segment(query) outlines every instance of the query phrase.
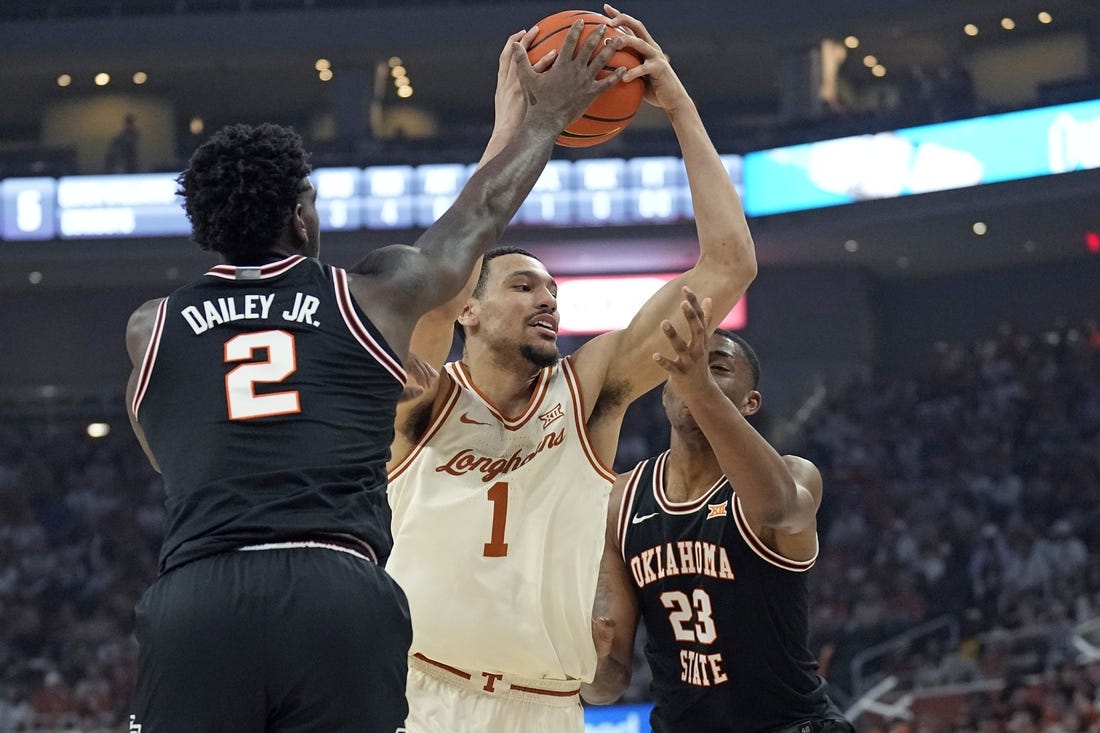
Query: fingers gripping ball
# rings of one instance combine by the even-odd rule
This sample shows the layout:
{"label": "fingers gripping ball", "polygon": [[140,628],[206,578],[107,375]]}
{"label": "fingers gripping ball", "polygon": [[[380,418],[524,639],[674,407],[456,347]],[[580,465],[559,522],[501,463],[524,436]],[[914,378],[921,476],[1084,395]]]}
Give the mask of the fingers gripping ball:
{"label": "fingers gripping ball", "polygon": [[[567,147],[589,147],[609,140],[624,130],[639,109],[645,90],[643,79],[639,78],[628,82],[622,82],[607,90],[594,101],[580,118],[569,125],[557,138],[556,144]],[[560,50],[570,27],[579,17],[585,21],[578,45],[578,49],[598,27],[610,22],[610,18],[594,12],[570,10],[551,15],[538,22],[539,31],[527,51],[529,60],[534,63],[552,49]],[[614,53],[597,77],[601,79],[621,66],[629,69],[642,63],[643,59],[631,49],[623,48]],[[607,38],[617,33],[624,34],[619,29],[608,27]]]}

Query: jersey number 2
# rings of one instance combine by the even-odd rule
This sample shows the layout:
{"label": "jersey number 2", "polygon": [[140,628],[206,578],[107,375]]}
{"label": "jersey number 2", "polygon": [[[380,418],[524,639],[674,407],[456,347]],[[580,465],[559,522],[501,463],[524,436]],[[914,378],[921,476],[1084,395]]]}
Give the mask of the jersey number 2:
{"label": "jersey number 2", "polygon": [[506,557],[508,550],[508,544],[504,540],[508,503],[508,482],[497,482],[487,490],[487,498],[493,505],[493,512],[491,528],[490,541],[484,544],[483,556],[488,557]]}
{"label": "jersey number 2", "polygon": [[[255,383],[269,384],[281,382],[296,371],[296,353],[294,336],[286,331],[271,330],[237,335],[225,342],[224,359],[225,363],[246,362],[231,370],[225,377],[225,387],[229,420],[244,420],[300,412],[299,395],[297,390],[267,393],[259,395],[255,394]],[[267,359],[262,361],[255,358],[255,351],[266,350]]]}

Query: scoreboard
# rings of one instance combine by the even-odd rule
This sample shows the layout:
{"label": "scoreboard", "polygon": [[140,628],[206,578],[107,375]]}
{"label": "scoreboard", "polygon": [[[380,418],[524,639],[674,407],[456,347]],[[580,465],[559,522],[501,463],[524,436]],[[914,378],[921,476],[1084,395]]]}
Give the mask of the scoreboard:
{"label": "scoreboard", "polygon": [[[0,179],[0,238],[9,241],[177,236],[186,236],[192,231],[177,194],[176,173],[20,178]],[[546,227],[657,224],[691,221],[692,209],[683,161],[676,157],[623,158],[550,161],[512,221],[512,226]],[[444,163],[414,166],[393,165],[362,168],[317,168],[310,174],[318,193],[317,205],[322,230],[375,230],[427,228],[444,213],[476,170],[473,164]],[[741,167],[740,156],[723,156],[727,169],[738,185]]]}
{"label": "scoreboard", "polygon": [[[757,217],[1100,168],[1100,99],[750,152],[744,156],[720,156],[727,173],[742,196],[747,217]],[[10,241],[86,238],[180,236],[191,232],[176,191],[175,173],[125,175],[12,178],[0,180],[0,238]],[[513,227],[571,227],[669,224],[693,220],[693,214],[686,172],[680,157],[654,157],[551,160],[511,222]],[[313,171],[322,230],[427,228],[450,206],[474,172],[474,164],[440,163],[416,166],[394,165],[359,168],[320,168]]]}

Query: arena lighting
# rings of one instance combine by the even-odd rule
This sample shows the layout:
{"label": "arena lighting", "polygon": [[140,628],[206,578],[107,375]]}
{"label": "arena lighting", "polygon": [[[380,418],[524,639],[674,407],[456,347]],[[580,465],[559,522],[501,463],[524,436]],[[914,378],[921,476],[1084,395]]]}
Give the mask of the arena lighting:
{"label": "arena lighting", "polygon": [[1006,17],[1001,20],[1001,25],[1003,29],[1008,30],[1013,30],[1016,26],[1015,22],[1012,18]]}
{"label": "arena lighting", "polygon": [[99,438],[106,437],[110,432],[110,426],[106,423],[98,422],[94,422],[87,425],[86,430],[87,435],[92,438]]}
{"label": "arena lighting", "polygon": [[964,33],[969,36],[973,37],[979,35],[979,28],[974,24],[966,24],[964,27]]}
{"label": "arena lighting", "polygon": [[1100,254],[1100,233],[1091,231],[1085,233],[1085,243],[1087,248],[1091,253]]}
{"label": "arena lighting", "polygon": [[1050,24],[1053,19],[1051,13],[1044,11],[1038,12],[1037,18],[1041,24]]}
{"label": "arena lighting", "polygon": [[[666,283],[678,276],[675,272],[657,274],[563,277],[557,278],[558,290],[559,333],[563,335],[590,335],[625,328],[647,299]],[[730,313],[719,325],[724,328],[735,330],[743,329],[747,322],[746,299],[742,297]]]}

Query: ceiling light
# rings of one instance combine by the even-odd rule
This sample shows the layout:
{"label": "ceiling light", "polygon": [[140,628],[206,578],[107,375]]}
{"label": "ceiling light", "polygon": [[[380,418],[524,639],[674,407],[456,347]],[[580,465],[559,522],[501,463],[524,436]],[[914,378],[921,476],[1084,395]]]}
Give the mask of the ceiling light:
{"label": "ceiling light", "polygon": [[853,35],[848,35],[844,40],[844,44],[847,48],[852,49],[858,48],[860,42],[858,38]]}
{"label": "ceiling light", "polygon": [[1015,22],[1012,18],[1006,17],[1001,19],[1001,26],[1006,30],[1013,30],[1015,27]]}
{"label": "ceiling light", "polygon": [[57,77],[57,85],[61,87],[68,87],[72,82],[72,77],[68,74],[62,74]]}
{"label": "ceiling light", "polygon": [[28,279],[29,283],[35,285],[40,284],[43,280],[43,274],[38,271],[33,271],[28,274]]}
{"label": "ceiling light", "polygon": [[189,130],[192,135],[200,135],[204,129],[204,120],[200,117],[196,116],[191,119],[189,123]]}
{"label": "ceiling light", "polygon": [[402,86],[397,89],[397,96],[404,99],[411,97],[413,93],[413,89],[411,85],[407,86]]}
{"label": "ceiling light", "polygon": [[132,80],[135,85],[142,85],[148,80],[148,76],[144,71],[139,71],[133,74]]}
{"label": "ceiling light", "polygon": [[1052,21],[1052,16],[1049,12],[1045,11],[1038,12],[1037,18],[1041,24],[1050,24]]}
{"label": "ceiling light", "polygon": [[319,70],[318,76],[321,81],[326,82],[333,78],[333,71],[328,68]]}
{"label": "ceiling light", "polygon": [[863,62],[865,66],[869,68],[873,68],[878,62],[877,58],[873,55],[868,54],[863,58]]}
{"label": "ceiling light", "polygon": [[322,71],[326,70],[331,69],[331,63],[328,59],[320,58],[315,61],[314,67],[316,71]]}
{"label": "ceiling light", "polygon": [[972,230],[975,235],[982,236],[986,234],[988,230],[987,226],[984,222],[978,221],[972,225]]}
{"label": "ceiling light", "polygon": [[873,75],[880,78],[886,76],[886,67],[880,64],[876,64],[871,70]]}
{"label": "ceiling light", "polygon": [[96,438],[101,438],[107,436],[110,432],[110,427],[108,424],[100,422],[94,422],[87,425],[86,429],[86,433],[89,437]]}
{"label": "ceiling light", "polygon": [[391,68],[391,76],[396,79],[408,75],[405,67],[401,65],[398,65]]}
{"label": "ceiling light", "polygon": [[109,84],[110,80],[110,75],[104,72],[100,72],[94,76],[94,83],[98,86],[105,86]]}
{"label": "ceiling light", "polygon": [[964,33],[969,36],[973,37],[978,35],[979,31],[978,27],[974,24],[966,24],[964,27]]}
{"label": "ceiling light", "polygon": [[852,253],[856,253],[859,249],[859,242],[853,239],[848,239],[844,244],[844,248],[847,252]]}
{"label": "ceiling light", "polygon": [[403,64],[401,58],[397,56],[393,56],[388,59],[388,65],[392,68]]}

